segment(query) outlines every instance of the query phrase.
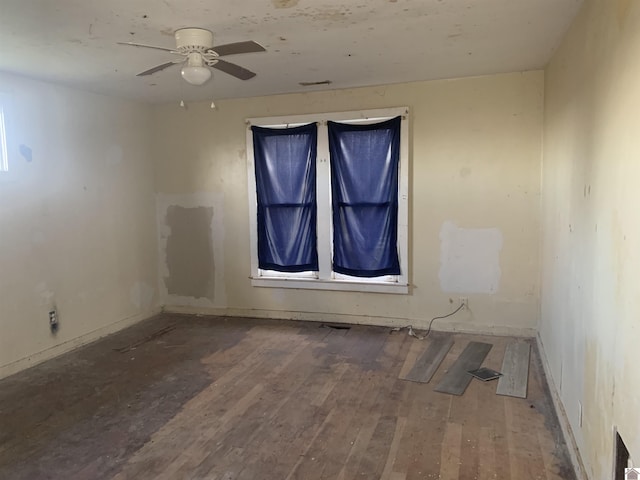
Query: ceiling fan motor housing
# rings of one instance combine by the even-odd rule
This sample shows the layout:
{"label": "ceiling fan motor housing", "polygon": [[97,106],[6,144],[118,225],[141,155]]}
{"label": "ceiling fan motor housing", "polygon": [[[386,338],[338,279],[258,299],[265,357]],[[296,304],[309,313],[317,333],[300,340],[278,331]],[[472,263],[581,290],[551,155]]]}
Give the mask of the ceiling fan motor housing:
{"label": "ceiling fan motor housing", "polygon": [[203,53],[213,47],[213,35],[211,31],[199,28],[185,28],[176,30],[175,36],[177,51],[183,53],[198,52]]}

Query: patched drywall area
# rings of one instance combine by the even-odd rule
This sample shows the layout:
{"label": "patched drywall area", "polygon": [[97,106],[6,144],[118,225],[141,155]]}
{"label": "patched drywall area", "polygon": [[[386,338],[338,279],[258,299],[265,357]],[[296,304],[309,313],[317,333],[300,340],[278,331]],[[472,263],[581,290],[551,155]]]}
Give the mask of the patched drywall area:
{"label": "patched drywall area", "polygon": [[159,263],[160,273],[159,286],[164,303],[169,302],[181,305],[198,305],[211,307],[225,304],[223,243],[224,233],[223,196],[207,193],[198,193],[191,195],[158,194],[156,200],[159,237]]}
{"label": "patched drywall area", "polygon": [[498,228],[464,228],[457,226],[455,222],[447,221],[442,226],[440,233],[440,262],[439,278],[442,291],[447,293],[474,294],[494,294],[499,290],[501,276],[500,255],[503,245],[503,236]]}
{"label": "patched drywall area", "polygon": [[640,197],[637,182],[640,177],[640,140],[638,134],[640,103],[640,2],[621,0],[587,0],[579,15],[546,71],[542,214],[543,230],[542,295],[540,337],[548,359],[552,382],[558,389],[589,480],[612,478],[615,425],[626,444],[633,459],[640,458],[640,372],[637,368],[640,308],[640,221],[638,215]]}
{"label": "patched drywall area", "polygon": [[169,274],[164,279],[167,290],[170,295],[179,295],[197,298],[205,297],[214,300],[214,278],[215,268],[211,227],[213,216],[213,207],[197,207],[187,208],[173,205],[166,211],[165,224],[170,232],[167,238],[166,251],[166,262]]}

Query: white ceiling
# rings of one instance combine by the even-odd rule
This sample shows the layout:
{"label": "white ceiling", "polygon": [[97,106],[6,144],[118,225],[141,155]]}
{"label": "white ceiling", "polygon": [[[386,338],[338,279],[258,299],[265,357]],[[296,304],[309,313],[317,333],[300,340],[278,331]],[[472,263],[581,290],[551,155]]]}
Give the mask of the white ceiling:
{"label": "white ceiling", "polygon": [[[189,0],[0,0],[0,69],[95,92],[152,102],[241,97],[466,76],[536,69],[544,66],[581,5],[581,0]],[[252,39],[267,47],[267,53],[245,54],[224,58],[256,72],[258,76],[245,82],[214,70],[214,80],[198,88],[181,81],[178,66],[147,77],[135,77],[136,73],[176,58],[165,52],[117,45],[118,40],[174,47],[173,30],[194,26],[208,28],[214,32],[215,45]],[[303,87],[298,83],[331,80],[331,86]]]}

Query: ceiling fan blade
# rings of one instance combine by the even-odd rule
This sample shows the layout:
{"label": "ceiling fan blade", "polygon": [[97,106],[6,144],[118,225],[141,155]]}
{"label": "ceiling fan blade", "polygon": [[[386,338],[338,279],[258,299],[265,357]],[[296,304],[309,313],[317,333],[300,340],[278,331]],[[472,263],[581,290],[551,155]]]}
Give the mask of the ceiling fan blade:
{"label": "ceiling fan blade", "polygon": [[224,72],[237,78],[243,80],[247,80],[253,78],[257,74],[240,66],[223,60],[218,60],[212,67]]}
{"label": "ceiling fan blade", "polygon": [[244,42],[239,42],[215,46],[211,49],[215,52],[220,56],[247,53],[263,52],[267,50],[261,45],[253,41],[242,41]]}
{"label": "ceiling fan blade", "polygon": [[157,72],[165,69],[173,65],[178,64],[183,62],[180,61],[171,61],[173,62],[168,62],[154,67],[150,69],[137,74],[136,76],[145,76],[150,75]]}
{"label": "ceiling fan blade", "polygon": [[154,49],[179,54],[179,52],[177,52],[173,49],[168,48],[149,45],[136,43],[132,42],[117,42],[117,44],[121,45],[125,45],[137,47]]}

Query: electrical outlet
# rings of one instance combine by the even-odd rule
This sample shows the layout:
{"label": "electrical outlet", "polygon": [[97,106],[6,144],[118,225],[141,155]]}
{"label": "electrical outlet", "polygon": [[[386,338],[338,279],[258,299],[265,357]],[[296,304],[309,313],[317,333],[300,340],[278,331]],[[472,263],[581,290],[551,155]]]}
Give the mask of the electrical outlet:
{"label": "electrical outlet", "polygon": [[459,301],[461,305],[462,305],[464,309],[468,309],[468,297],[459,297]]}
{"label": "electrical outlet", "polygon": [[58,310],[54,309],[50,311],[49,312],[49,323],[50,329],[52,333],[56,333],[59,325],[58,320],[58,316],[57,311]]}

